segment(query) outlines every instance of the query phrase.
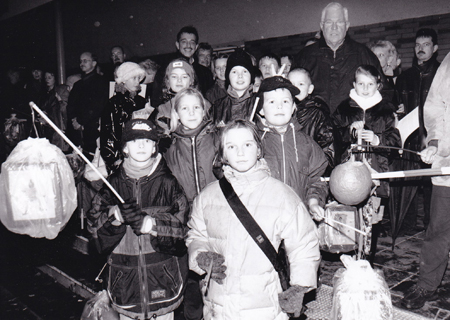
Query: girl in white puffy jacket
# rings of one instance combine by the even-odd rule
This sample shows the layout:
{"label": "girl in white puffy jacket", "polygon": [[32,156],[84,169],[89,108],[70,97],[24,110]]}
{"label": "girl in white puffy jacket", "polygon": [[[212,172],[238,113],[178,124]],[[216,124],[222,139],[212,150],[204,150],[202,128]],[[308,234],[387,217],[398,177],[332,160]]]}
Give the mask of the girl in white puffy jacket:
{"label": "girl in white puffy jacket", "polygon": [[210,183],[194,200],[192,215],[188,223],[189,229],[187,242],[190,269],[202,275],[211,270],[210,281],[205,281],[204,294],[204,319],[246,319],[269,320],[288,319],[287,313],[300,314],[304,293],[317,287],[317,271],[320,261],[319,245],[315,226],[305,206],[293,189],[270,176],[269,168],[262,156],[261,143],[255,128],[249,121],[237,120],[229,123],[223,128],[219,150],[219,156],[224,164],[224,176],[232,186],[241,201],[264,232],[276,250],[283,239],[290,264],[290,288],[283,293],[277,272],[267,257],[251,237],[229,205],[221,190],[219,182]]}

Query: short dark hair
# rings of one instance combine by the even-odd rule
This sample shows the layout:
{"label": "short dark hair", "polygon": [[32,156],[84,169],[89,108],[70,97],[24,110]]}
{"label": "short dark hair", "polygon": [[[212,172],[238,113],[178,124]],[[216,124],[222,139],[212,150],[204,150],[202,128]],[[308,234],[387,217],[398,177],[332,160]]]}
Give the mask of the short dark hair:
{"label": "short dark hair", "polygon": [[194,34],[196,38],[196,43],[198,43],[199,39],[198,33],[196,28],[191,25],[189,26],[185,26],[182,28],[180,30],[177,35],[177,40],[179,43],[182,33]]}
{"label": "short dark hair", "polygon": [[422,28],[417,31],[415,38],[416,40],[419,38],[431,38],[434,46],[438,44],[437,34],[436,31],[430,28]]}
{"label": "short dark hair", "polygon": [[275,59],[277,62],[279,67],[281,64],[281,60],[279,56],[273,53],[269,52],[264,54],[259,58],[257,65],[258,69],[260,63],[263,58]]}
{"label": "short dark hair", "polygon": [[198,57],[199,50],[206,50],[210,51],[210,52],[212,56],[213,50],[212,46],[208,43],[204,42],[202,42],[198,44],[198,48],[197,49],[196,54]]}
{"label": "short dark hair", "polygon": [[258,148],[260,151],[258,158],[259,159],[263,158],[263,147],[261,139],[258,133],[257,127],[252,122],[248,120],[239,119],[237,120],[233,120],[229,122],[221,129],[220,133],[220,139],[217,157],[217,161],[221,164],[227,164],[227,162],[224,158],[224,137],[226,133],[232,129],[246,128],[250,130],[256,143]]}
{"label": "short dark hair", "polygon": [[110,51],[111,51],[115,48],[119,48],[122,52],[122,53],[126,53],[125,52],[122,46],[118,45],[115,45],[111,47]]}

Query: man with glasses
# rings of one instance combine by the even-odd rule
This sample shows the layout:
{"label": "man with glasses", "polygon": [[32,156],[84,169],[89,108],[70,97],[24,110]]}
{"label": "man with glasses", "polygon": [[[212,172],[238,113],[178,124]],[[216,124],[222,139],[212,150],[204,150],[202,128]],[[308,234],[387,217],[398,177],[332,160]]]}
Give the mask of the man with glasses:
{"label": "man with glasses", "polygon": [[96,72],[97,62],[97,57],[90,52],[83,52],[80,57],[80,68],[82,72],[82,78],[74,84],[69,96],[67,109],[69,122],[68,127],[68,134],[74,143],[80,145],[88,158],[92,160],[96,147],[96,140],[99,135],[99,119],[104,106],[108,100],[109,83],[105,78]]}
{"label": "man with glasses", "polygon": [[348,20],[348,10],[339,3],[331,2],[323,9],[321,18],[320,27],[322,35],[320,39],[315,43],[304,48],[298,53],[294,60],[294,67],[300,67],[310,71],[312,80],[315,86],[315,94],[320,96],[330,108],[331,115],[340,103],[349,96],[347,95],[353,87],[354,75],[357,68],[361,65],[366,64],[375,66],[379,71],[382,76],[383,74],[378,59],[367,47],[351,39],[347,34],[350,23]]}

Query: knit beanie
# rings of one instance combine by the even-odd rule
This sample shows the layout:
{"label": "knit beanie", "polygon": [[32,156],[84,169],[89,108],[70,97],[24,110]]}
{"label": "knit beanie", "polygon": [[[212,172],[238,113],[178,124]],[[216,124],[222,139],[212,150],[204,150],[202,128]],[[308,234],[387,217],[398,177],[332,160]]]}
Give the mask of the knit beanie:
{"label": "knit beanie", "polygon": [[226,72],[225,71],[226,83],[226,87],[228,87],[229,83],[229,75],[234,66],[241,66],[245,68],[250,72],[251,76],[251,83],[254,83],[255,73],[255,67],[254,67],[250,56],[244,50],[240,49],[239,49],[232,53],[231,53],[227,61]]}
{"label": "knit beanie", "polygon": [[146,74],[144,69],[139,65],[137,63],[131,62],[124,62],[117,68],[116,73],[116,80],[115,78],[116,83],[120,84],[125,82],[130,79],[136,76],[139,76],[139,81],[141,81],[145,78]]}
{"label": "knit beanie", "polygon": [[179,59],[177,59],[170,62],[166,69],[166,75],[167,77],[171,74],[174,69],[179,68],[184,69],[186,73],[190,76],[192,83],[195,79],[195,72],[192,66],[186,61]]}

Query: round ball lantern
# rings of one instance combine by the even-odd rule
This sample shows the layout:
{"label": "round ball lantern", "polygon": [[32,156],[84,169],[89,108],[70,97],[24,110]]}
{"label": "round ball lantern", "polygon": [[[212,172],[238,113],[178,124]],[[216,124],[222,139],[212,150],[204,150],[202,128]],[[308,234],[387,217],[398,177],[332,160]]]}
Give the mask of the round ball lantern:
{"label": "round ball lantern", "polygon": [[331,173],[329,182],[330,190],[336,200],[345,205],[356,205],[367,199],[370,193],[372,185],[371,173],[365,164],[359,161],[348,161],[348,162],[338,165]]}

